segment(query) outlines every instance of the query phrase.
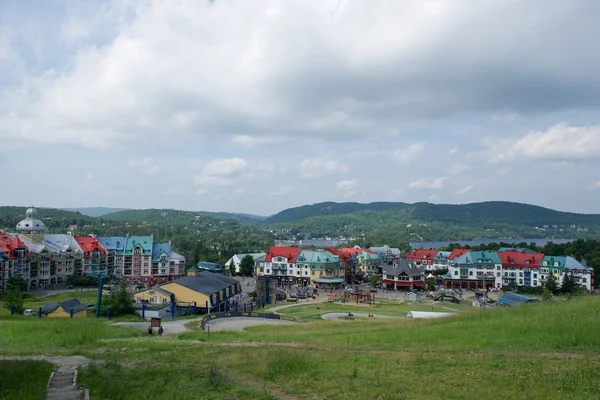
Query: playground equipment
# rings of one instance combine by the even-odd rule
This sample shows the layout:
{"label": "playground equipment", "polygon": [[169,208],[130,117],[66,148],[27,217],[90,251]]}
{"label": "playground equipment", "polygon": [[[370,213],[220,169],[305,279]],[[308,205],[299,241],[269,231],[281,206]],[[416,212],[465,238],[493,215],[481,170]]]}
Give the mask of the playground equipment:
{"label": "playground equipment", "polygon": [[344,298],[343,302],[353,301],[355,300],[357,304],[362,303],[364,304],[375,305],[375,294],[371,293],[363,293],[349,292],[345,292],[344,294]]}
{"label": "playground equipment", "polygon": [[440,291],[442,292],[437,292],[434,297],[434,301],[444,301],[448,300],[454,303],[460,304],[460,299],[455,295],[445,291]]}
{"label": "playground equipment", "polygon": [[305,287],[301,288],[296,288],[297,292],[297,298],[300,299],[307,299],[307,288]]}

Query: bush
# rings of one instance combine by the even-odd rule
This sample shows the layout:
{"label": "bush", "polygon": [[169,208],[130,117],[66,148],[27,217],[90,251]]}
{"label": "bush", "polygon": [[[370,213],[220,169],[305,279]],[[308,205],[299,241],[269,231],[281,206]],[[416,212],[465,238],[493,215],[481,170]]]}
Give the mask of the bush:
{"label": "bush", "polygon": [[110,309],[111,315],[115,316],[125,314],[129,314],[134,312],[133,303],[133,295],[127,290],[127,286],[125,283],[121,283],[120,287],[112,294],[108,296],[103,296],[101,308],[101,312],[105,315],[107,309]]}

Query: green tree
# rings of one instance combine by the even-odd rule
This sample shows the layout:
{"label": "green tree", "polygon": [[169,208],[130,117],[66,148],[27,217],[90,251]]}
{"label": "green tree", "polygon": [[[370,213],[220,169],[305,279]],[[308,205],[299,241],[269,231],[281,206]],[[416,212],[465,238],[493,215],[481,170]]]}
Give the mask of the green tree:
{"label": "green tree", "polygon": [[427,278],[425,282],[426,282],[427,286],[429,291],[433,291],[435,290],[436,282],[436,278],[432,277],[428,278]]}
{"label": "green tree", "polygon": [[4,305],[6,309],[11,309],[11,307],[14,307],[15,312],[20,313],[24,310],[24,301],[22,292],[13,288],[7,291],[5,295]]}
{"label": "green tree", "polygon": [[563,278],[563,281],[560,290],[561,293],[566,294],[572,294],[576,292],[579,286],[576,282],[574,276],[571,274],[565,274]]}
{"label": "green tree", "polygon": [[241,276],[252,276],[254,272],[255,263],[254,259],[251,255],[247,255],[240,261],[240,265],[239,272]]}
{"label": "green tree", "polygon": [[132,313],[134,312],[133,305],[133,296],[129,292],[125,283],[121,283],[119,289],[112,294],[108,296],[103,296],[101,308],[102,312],[105,313],[107,309],[110,309],[111,315],[115,316],[120,315]]}
{"label": "green tree", "polygon": [[378,275],[374,275],[370,277],[370,282],[372,286],[376,286],[379,282],[380,278]]}
{"label": "green tree", "polygon": [[14,290],[22,292],[26,290],[27,290],[27,282],[23,277],[17,276],[13,276],[9,278],[8,278],[6,282],[6,290],[9,291]]}
{"label": "green tree", "polygon": [[558,284],[556,280],[552,274],[550,274],[547,278],[544,283],[544,288],[550,292],[550,293],[555,294],[559,293],[559,289]]}

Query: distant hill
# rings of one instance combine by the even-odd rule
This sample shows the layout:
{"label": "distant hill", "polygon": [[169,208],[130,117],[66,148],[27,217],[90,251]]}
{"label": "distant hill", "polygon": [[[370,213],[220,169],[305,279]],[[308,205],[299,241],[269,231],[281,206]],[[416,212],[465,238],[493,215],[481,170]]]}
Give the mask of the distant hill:
{"label": "distant hill", "polygon": [[377,202],[365,204],[352,202],[339,203],[333,202],[324,202],[315,204],[291,208],[282,211],[265,219],[264,222],[268,224],[274,223],[291,222],[313,217],[318,216],[337,215],[348,214],[360,211],[378,211],[401,210],[407,208],[410,204],[397,202]]}
{"label": "distant hill", "polygon": [[96,207],[80,207],[78,208],[61,208],[61,210],[69,211],[74,212],[78,212],[84,215],[92,217],[99,217],[108,214],[120,211],[126,210],[128,209],[122,208]]}
{"label": "distant hill", "polygon": [[392,236],[404,240],[460,240],[479,238],[572,238],[597,236],[600,232],[600,215],[567,213],[527,204],[495,201],[457,205],[422,203],[372,203],[368,204],[327,202],[287,209],[266,219],[264,223],[271,227],[291,229],[291,233],[303,238],[332,236],[353,237],[371,236],[388,237]]}
{"label": "distant hill", "polygon": [[[93,224],[97,221],[93,218],[82,214],[82,213],[64,210],[49,208],[36,208],[40,219],[43,221],[50,232],[57,232],[64,233],[69,226],[74,225],[81,226]],[[4,206],[0,208],[0,228],[14,229],[18,222],[22,220],[25,216],[25,211],[30,207],[22,207]]]}

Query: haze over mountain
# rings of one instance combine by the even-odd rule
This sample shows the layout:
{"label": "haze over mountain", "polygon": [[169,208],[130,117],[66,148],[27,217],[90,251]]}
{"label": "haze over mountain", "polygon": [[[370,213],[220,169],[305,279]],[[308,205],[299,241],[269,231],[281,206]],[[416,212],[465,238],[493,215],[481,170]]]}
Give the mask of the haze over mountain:
{"label": "haze over mountain", "polygon": [[78,212],[84,215],[92,217],[99,217],[108,214],[129,209],[125,208],[121,208],[99,207],[80,207],[76,208],[61,208],[61,210],[76,212]]}

